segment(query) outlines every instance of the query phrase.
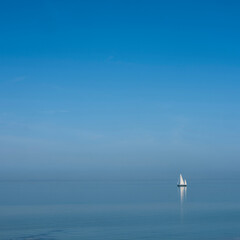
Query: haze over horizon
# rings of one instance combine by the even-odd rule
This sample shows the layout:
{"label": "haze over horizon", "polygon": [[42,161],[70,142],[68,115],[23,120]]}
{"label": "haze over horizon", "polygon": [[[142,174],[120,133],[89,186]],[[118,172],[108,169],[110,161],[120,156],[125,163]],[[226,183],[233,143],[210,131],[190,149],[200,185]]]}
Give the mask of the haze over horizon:
{"label": "haze over horizon", "polygon": [[0,10],[1,53],[0,67],[0,173],[13,177],[21,174],[55,176],[61,175],[80,176],[137,177],[154,178],[160,176],[174,176],[180,172],[193,176],[203,174],[210,175],[224,172],[230,176],[240,172],[240,150],[239,146],[240,134],[240,96],[239,92],[240,86],[240,34],[238,30],[240,26],[239,3],[235,1],[148,1],[58,1],[54,0],[40,1],[13,1],[2,2]]}

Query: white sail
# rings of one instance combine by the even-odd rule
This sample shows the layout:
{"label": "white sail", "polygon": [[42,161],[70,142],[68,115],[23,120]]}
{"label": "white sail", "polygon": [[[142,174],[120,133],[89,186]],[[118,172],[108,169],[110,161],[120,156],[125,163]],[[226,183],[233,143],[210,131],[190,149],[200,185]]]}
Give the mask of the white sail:
{"label": "white sail", "polygon": [[184,181],[185,185],[187,185],[187,182],[185,178],[185,183]]}
{"label": "white sail", "polygon": [[180,175],[180,185],[184,185],[184,181],[181,174]]}

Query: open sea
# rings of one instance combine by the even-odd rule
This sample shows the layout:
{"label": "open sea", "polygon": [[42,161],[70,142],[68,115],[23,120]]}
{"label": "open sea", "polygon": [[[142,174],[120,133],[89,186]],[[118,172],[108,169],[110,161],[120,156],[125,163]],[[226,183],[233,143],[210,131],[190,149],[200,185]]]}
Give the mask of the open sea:
{"label": "open sea", "polygon": [[110,240],[155,240],[190,239],[202,240],[207,239],[230,240],[240,240],[240,180],[216,179],[194,180],[189,179],[189,187],[178,189],[175,180],[129,181],[0,181],[0,240],[91,240],[95,239]]}

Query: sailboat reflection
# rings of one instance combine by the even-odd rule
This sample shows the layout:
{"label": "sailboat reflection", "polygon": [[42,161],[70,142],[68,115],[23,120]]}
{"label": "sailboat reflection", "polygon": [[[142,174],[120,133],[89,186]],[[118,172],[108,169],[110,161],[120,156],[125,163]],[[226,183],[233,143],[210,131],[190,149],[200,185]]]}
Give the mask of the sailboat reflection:
{"label": "sailboat reflection", "polygon": [[179,188],[180,194],[180,201],[182,205],[187,196],[187,187],[181,187]]}
{"label": "sailboat reflection", "polygon": [[179,189],[180,199],[180,221],[183,222],[184,220],[184,204],[183,204],[186,199],[187,195],[187,187],[183,186],[179,188],[177,189]]}

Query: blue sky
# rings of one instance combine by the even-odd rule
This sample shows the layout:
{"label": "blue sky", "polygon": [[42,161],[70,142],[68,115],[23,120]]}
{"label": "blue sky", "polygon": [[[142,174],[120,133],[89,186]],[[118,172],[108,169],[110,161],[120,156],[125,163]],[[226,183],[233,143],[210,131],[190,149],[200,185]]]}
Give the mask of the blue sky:
{"label": "blue sky", "polygon": [[1,3],[0,16],[0,159],[2,171],[51,171],[57,173],[63,171],[75,171],[83,176],[98,174],[107,175],[132,175],[150,177],[158,177],[169,172],[174,174],[183,170],[189,174],[199,172],[234,171],[238,172],[240,152],[239,148],[240,132],[239,122],[240,84],[239,80],[240,72],[240,31],[239,1],[56,1],[47,1],[6,1]]}

